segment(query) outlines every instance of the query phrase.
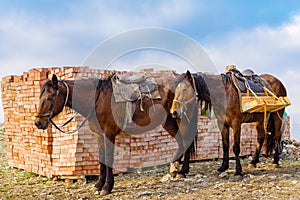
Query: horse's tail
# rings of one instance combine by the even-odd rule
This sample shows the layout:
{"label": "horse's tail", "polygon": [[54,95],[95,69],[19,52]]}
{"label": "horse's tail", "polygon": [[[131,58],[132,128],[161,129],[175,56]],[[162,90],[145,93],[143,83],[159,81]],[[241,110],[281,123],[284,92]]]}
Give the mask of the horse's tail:
{"label": "horse's tail", "polygon": [[270,113],[267,125],[267,131],[271,134],[266,134],[266,156],[269,157],[272,153],[274,149],[275,145],[275,120],[273,115],[276,113]]}

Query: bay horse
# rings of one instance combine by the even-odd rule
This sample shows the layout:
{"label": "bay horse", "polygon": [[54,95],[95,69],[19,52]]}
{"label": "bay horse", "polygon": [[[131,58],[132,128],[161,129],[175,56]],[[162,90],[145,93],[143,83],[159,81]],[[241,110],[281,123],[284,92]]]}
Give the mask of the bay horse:
{"label": "bay horse", "polygon": [[[272,166],[277,168],[279,165],[279,157],[280,149],[282,117],[284,112],[284,108],[278,111],[270,113],[267,128],[271,135],[265,133],[264,118],[264,113],[241,113],[240,108],[240,104],[238,92],[229,73],[218,75],[211,75],[200,73],[192,74],[188,71],[185,73],[178,77],[174,99],[170,111],[173,117],[178,118],[182,116],[185,109],[191,109],[184,103],[196,98],[202,103],[205,102],[205,108],[208,109],[212,105],[213,112],[217,119],[218,126],[221,132],[223,149],[223,161],[221,167],[217,169],[219,172],[223,172],[229,168],[229,128],[232,128],[233,137],[234,137],[233,151],[235,155],[236,165],[235,175],[242,175],[242,168],[239,157],[240,149],[241,124],[255,122],[257,133],[257,144],[255,153],[252,160],[249,164],[249,167],[255,167],[258,162],[262,146],[266,137],[267,138],[266,155],[269,156],[275,150]],[[264,74],[259,76],[266,81],[274,92],[277,97],[285,97],[287,94],[285,87],[276,77],[268,74]]]}
{"label": "bay horse", "polygon": [[[114,185],[114,179],[112,169],[114,159],[113,157],[115,140],[116,136],[122,132],[129,133],[142,133],[153,129],[160,125],[174,138],[178,144],[178,149],[171,163],[170,172],[173,177],[178,176],[185,176],[189,171],[189,161],[190,157],[194,152],[194,139],[197,129],[193,129],[189,124],[184,124],[182,120],[172,118],[169,112],[174,95],[171,88],[168,83],[172,82],[171,78],[164,77],[160,79],[155,79],[161,99],[147,99],[137,100],[132,120],[136,125],[122,130],[119,122],[124,119],[125,106],[124,102],[116,102],[113,93],[112,79],[114,75],[101,79],[64,80],[59,80],[54,73],[52,80],[48,80],[42,87],[40,98],[39,110],[35,120],[35,125],[40,129],[46,129],[50,123],[56,126],[52,119],[60,113],[63,109],[65,105],[76,111],[86,118],[89,123],[90,129],[95,133],[98,142],[100,170],[99,179],[95,186],[101,196],[110,194]],[[179,162],[184,154],[182,169],[178,169]],[[172,167],[174,163],[175,167]]]}

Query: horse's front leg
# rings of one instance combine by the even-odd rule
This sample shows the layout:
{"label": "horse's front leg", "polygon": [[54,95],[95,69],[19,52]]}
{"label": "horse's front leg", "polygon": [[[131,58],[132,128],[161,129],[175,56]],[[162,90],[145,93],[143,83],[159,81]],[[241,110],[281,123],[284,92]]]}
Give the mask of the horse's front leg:
{"label": "horse's front leg", "polygon": [[187,176],[185,175],[189,173],[189,169],[190,157],[194,147],[194,140],[187,149],[184,154],[184,158],[183,162],[182,167],[178,174],[180,177],[184,177],[184,178]]}
{"label": "horse's front leg", "polygon": [[97,134],[97,140],[99,152],[98,151],[99,155],[100,170],[99,179],[95,185],[95,186],[99,192],[100,191],[105,183],[106,175],[105,155],[105,150],[103,134],[102,136],[101,132],[98,136]]}
{"label": "horse's front leg", "polygon": [[105,153],[105,158],[106,172],[106,176],[105,183],[102,188],[100,194],[102,196],[109,194],[110,194],[113,188],[114,184],[113,168],[114,154],[114,144],[115,138],[109,139],[106,137],[104,137]]}
{"label": "horse's front leg", "polygon": [[169,169],[170,175],[174,178],[175,178],[179,172],[180,168],[179,169],[180,165],[179,163],[183,156],[184,149],[183,146],[183,141],[182,136],[179,130],[180,120],[176,119],[175,119],[169,114],[167,117],[165,124],[163,124],[164,129],[173,137],[174,137],[178,145],[178,148],[176,153],[170,164],[170,171]]}
{"label": "horse's front leg", "polygon": [[170,164],[170,174],[174,179],[177,176],[180,170],[180,160],[182,159],[184,151],[183,143],[181,134],[179,133],[177,133],[175,137],[175,139],[178,145],[178,148],[176,153],[173,159]]}
{"label": "horse's front leg", "polygon": [[229,168],[229,126],[223,123],[219,122],[219,120],[218,119],[218,124],[219,128],[221,131],[222,138],[223,156],[223,161],[221,166],[218,170],[219,172],[223,172]]}
{"label": "horse's front leg", "polygon": [[236,163],[236,170],[235,175],[242,175],[242,167],[241,165],[239,156],[240,152],[240,138],[241,130],[240,125],[238,125],[234,127],[233,128],[234,142],[233,147],[233,151],[235,155]]}
{"label": "horse's front leg", "polygon": [[181,171],[178,173],[181,174],[184,178],[185,176],[185,174],[189,173],[189,165],[191,153],[194,153],[195,151],[194,146],[196,138],[197,140],[196,136],[198,132],[197,127],[198,129],[198,108],[196,104],[195,106],[195,110],[192,110],[192,117],[188,120],[184,118],[182,120],[180,127],[181,132],[183,136],[183,142],[185,151],[183,164],[182,167]]}
{"label": "horse's front leg", "polygon": [[248,166],[248,167],[253,168],[254,166],[254,169],[259,161],[259,158],[262,147],[264,142],[265,136],[264,126],[263,123],[258,123],[257,127],[256,125],[257,135],[257,144],[255,154],[254,153],[253,158],[252,160]]}

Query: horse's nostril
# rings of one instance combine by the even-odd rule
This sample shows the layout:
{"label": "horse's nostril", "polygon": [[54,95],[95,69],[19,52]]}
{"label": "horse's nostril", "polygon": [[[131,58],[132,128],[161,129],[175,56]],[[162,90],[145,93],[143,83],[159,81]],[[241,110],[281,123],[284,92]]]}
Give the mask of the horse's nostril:
{"label": "horse's nostril", "polygon": [[43,124],[39,121],[38,121],[34,123],[36,124],[35,125],[38,127],[39,127]]}
{"label": "horse's nostril", "polygon": [[177,116],[177,110],[176,112],[175,110],[171,113],[173,118],[177,118],[178,114]]}

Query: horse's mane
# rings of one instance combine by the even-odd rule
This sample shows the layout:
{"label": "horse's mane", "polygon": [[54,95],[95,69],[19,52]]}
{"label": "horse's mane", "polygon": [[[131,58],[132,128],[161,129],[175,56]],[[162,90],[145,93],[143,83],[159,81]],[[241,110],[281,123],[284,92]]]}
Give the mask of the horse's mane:
{"label": "horse's mane", "polygon": [[231,74],[231,72],[227,72],[227,73],[224,74],[224,73],[221,74],[223,81],[224,85],[227,86],[230,84],[234,83],[233,82]]}
{"label": "horse's mane", "polygon": [[211,100],[209,91],[208,87],[206,83],[206,75],[202,73],[196,73],[198,74],[193,74],[194,80],[195,80],[195,84],[197,92],[197,97],[200,102],[201,109],[204,103],[204,110],[205,112],[209,110],[211,110]]}
{"label": "horse's mane", "polygon": [[197,73],[199,74],[195,74],[193,75],[195,82],[196,89],[197,91],[198,99],[203,100],[207,102],[209,102],[211,101],[210,96],[209,90],[205,80],[206,76],[206,75],[202,73]]}

